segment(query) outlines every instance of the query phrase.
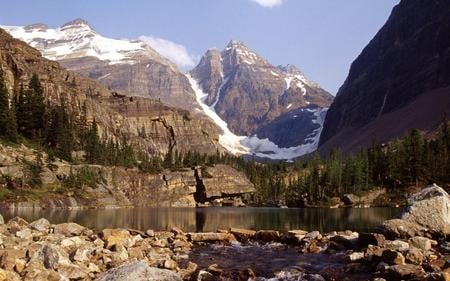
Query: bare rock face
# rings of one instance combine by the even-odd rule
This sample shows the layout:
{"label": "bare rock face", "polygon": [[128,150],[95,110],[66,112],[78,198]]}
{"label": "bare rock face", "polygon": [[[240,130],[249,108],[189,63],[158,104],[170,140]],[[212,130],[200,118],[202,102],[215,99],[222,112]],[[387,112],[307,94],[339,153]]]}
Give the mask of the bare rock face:
{"label": "bare rock face", "polygon": [[134,97],[128,98],[116,92],[112,92],[97,82],[70,71],[65,70],[57,63],[46,59],[41,56],[40,52],[21,41],[14,39],[6,32],[0,29],[0,66],[4,72],[6,84],[11,95],[17,91],[21,85],[26,86],[33,73],[38,74],[47,100],[54,103],[58,103],[64,98],[69,109],[76,116],[86,114],[89,121],[96,120],[101,135],[107,134],[110,138],[119,139],[125,135],[135,146],[152,155],[165,155],[169,149],[177,150],[180,152],[197,151],[201,153],[214,154],[221,148],[217,141],[219,129],[205,117],[198,115],[194,115],[185,110],[181,110],[166,106],[158,101],[145,98]]}
{"label": "bare rock face", "polygon": [[239,195],[253,193],[256,191],[254,185],[246,178],[244,174],[226,165],[216,165],[212,167],[206,167],[202,169],[198,169],[195,171],[198,185],[196,197],[198,202],[204,202],[213,200],[217,198],[241,196]]}
{"label": "bare rock face", "polygon": [[268,138],[282,147],[289,147],[301,144],[312,134],[318,134],[319,125],[311,121],[316,120],[314,115],[309,110],[329,107],[333,97],[315,83],[307,79],[299,70],[292,66],[282,67],[276,67],[248,48],[240,41],[232,40],[223,51],[212,49],[207,51],[196,68],[189,73],[208,95],[205,100],[206,105],[212,106],[221,118],[227,122],[230,129],[234,134],[249,136],[256,134],[261,138]]}
{"label": "bare rock face", "polygon": [[357,150],[362,146],[370,146],[374,142],[381,143],[404,134],[408,129],[415,128],[427,131],[433,129],[441,122],[444,112],[448,112],[450,108],[449,90],[450,80],[450,6],[447,0],[428,1],[418,0],[399,1],[387,22],[352,64],[349,75],[337,95],[328,112],[319,144],[323,152],[339,146],[345,151]]}
{"label": "bare rock face", "polygon": [[[0,159],[0,177],[7,177],[18,182],[29,177],[26,163],[36,163],[38,154],[44,170],[40,175],[42,182],[55,186],[64,185],[64,180],[71,176],[76,176],[82,171],[88,171],[96,176],[95,185],[83,183],[77,187],[82,192],[75,192],[69,189],[63,194],[49,192],[42,201],[36,201],[10,202],[4,199],[0,207],[38,206],[47,208],[94,207],[195,207],[200,203],[211,202],[215,199],[237,201],[232,203],[236,205],[243,205],[241,197],[255,192],[255,187],[244,174],[226,165],[218,165],[210,167],[199,167],[180,169],[173,171],[167,170],[154,174],[142,172],[138,169],[129,169],[121,167],[108,167],[97,165],[73,165],[57,159],[53,161],[49,159],[48,155],[26,147],[13,147],[0,144],[0,152],[4,157]],[[61,233],[65,235],[79,235],[85,229],[73,223],[59,224],[54,230],[55,233]],[[46,230],[49,226],[48,220],[34,222],[30,228],[37,230]],[[0,214],[0,225],[3,219]],[[0,184],[1,189],[6,187]]]}

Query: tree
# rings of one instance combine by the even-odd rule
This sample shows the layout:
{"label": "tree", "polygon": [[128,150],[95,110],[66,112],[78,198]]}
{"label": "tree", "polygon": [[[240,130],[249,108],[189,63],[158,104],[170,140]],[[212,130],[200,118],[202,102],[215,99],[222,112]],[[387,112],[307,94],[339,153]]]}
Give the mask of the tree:
{"label": "tree", "polygon": [[44,122],[44,118],[46,107],[44,102],[43,89],[38,77],[35,73],[33,75],[29,83],[28,90],[24,91],[22,86],[19,94],[17,110],[17,114],[16,114],[18,126],[19,133],[26,137],[30,139],[35,139],[39,137],[43,137],[43,130],[45,126]]}
{"label": "tree", "polygon": [[74,145],[74,136],[72,123],[69,115],[66,109],[64,100],[62,100],[60,106],[53,107],[50,112],[50,114],[47,135],[47,143],[51,149],[55,151],[57,156],[65,160],[70,161],[72,160],[72,153]]}
{"label": "tree", "polygon": [[0,68],[0,136],[11,141],[15,141],[17,138],[17,127],[14,109],[13,106],[13,102],[10,107],[9,95],[3,77],[3,73]]}

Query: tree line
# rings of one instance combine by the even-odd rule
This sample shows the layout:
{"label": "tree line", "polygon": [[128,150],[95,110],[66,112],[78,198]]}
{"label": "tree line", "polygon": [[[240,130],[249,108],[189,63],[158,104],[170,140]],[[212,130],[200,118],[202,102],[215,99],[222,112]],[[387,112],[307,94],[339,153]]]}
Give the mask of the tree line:
{"label": "tree line", "polygon": [[106,135],[100,136],[96,120],[88,124],[84,114],[76,118],[67,108],[63,98],[58,106],[45,101],[43,88],[37,75],[33,75],[26,88],[22,87],[10,99],[1,71],[0,74],[0,138],[12,142],[28,141],[45,150],[50,157],[57,157],[70,162],[79,161],[73,158],[73,151],[83,151],[85,163],[114,166],[136,167],[146,172],[157,173],[165,169],[179,169],[202,165],[227,164],[243,172],[256,187],[255,201],[262,204],[266,202],[281,200],[287,201],[294,205],[300,205],[304,202],[324,202],[333,197],[339,197],[346,193],[360,193],[378,187],[383,187],[393,192],[409,186],[417,186],[434,182],[443,184],[450,183],[450,165],[449,161],[450,141],[450,133],[447,120],[443,121],[439,135],[431,139],[424,138],[418,130],[412,130],[405,136],[383,145],[376,145],[349,155],[344,155],[338,150],[333,150],[325,157],[314,155],[305,160],[301,160],[290,163],[282,162],[265,164],[220,152],[210,155],[190,151],[182,153],[170,148],[164,158],[137,150],[125,136],[114,139]]}

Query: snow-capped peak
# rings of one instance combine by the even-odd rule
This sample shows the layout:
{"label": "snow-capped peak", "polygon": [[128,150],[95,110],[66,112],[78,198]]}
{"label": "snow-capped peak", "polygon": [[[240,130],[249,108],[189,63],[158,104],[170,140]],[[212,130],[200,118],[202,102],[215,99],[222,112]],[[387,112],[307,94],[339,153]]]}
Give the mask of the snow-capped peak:
{"label": "snow-capped peak", "polygon": [[50,28],[43,24],[34,24],[23,27],[19,26],[0,26],[10,33],[14,37],[24,41],[41,52],[44,57],[53,60],[58,60],[88,57],[94,57],[100,60],[109,62],[109,64],[134,64],[145,58],[156,60],[175,68],[175,66],[167,60],[163,58],[154,50],[144,42],[137,40],[132,41],[123,39],[122,40],[109,38],[103,36],[99,34],[91,27],[87,21],[78,18],[63,25],[57,28]]}
{"label": "snow-capped peak", "polygon": [[92,28],[86,20],[80,18],[76,18],[78,19],[75,19],[66,23],[61,26],[61,29],[68,28],[80,28],[89,27],[91,30]]}
{"label": "snow-capped peak", "polygon": [[222,57],[227,57],[231,56],[232,58],[230,61],[235,64],[245,64],[249,65],[260,64],[265,64],[269,63],[260,56],[248,48],[242,41],[234,39],[229,42],[229,43],[222,53]]}

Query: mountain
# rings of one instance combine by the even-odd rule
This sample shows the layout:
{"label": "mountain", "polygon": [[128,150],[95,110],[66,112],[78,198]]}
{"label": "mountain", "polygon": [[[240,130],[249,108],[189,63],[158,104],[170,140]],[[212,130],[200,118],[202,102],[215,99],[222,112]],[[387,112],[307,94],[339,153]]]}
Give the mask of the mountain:
{"label": "mountain", "polygon": [[194,94],[187,79],[172,62],[163,57],[148,45],[138,40],[121,40],[104,37],[95,31],[85,20],[77,19],[56,28],[50,28],[44,24],[34,24],[22,27],[18,26],[6,26],[2,27],[14,37],[24,41],[41,52],[48,59],[57,61],[64,67],[101,82],[104,86],[127,95],[147,97],[160,100],[167,105],[188,110],[195,113],[199,106],[196,102]]}
{"label": "mountain", "polygon": [[283,151],[284,156],[291,158],[314,150],[317,145],[321,127],[320,121],[333,98],[330,94],[305,77],[300,70],[291,65],[284,67],[273,66],[269,62],[237,40],[232,40],[224,50],[211,49],[207,51],[198,64],[188,75],[201,92],[197,93],[198,101],[217,123],[228,135],[228,140],[233,139],[245,146],[242,150],[246,150],[253,154],[263,154],[270,155],[274,158],[282,158],[279,152]]}
{"label": "mountain", "polygon": [[120,139],[125,136],[134,146],[151,155],[164,155],[171,149],[181,152],[196,151],[202,153],[215,154],[217,150],[223,150],[217,141],[220,131],[206,116],[190,114],[187,110],[183,110],[167,106],[156,100],[142,97],[127,97],[120,93],[108,89],[98,82],[71,71],[67,71],[56,62],[44,58],[39,51],[31,47],[24,42],[14,38],[0,27],[0,67],[4,74],[5,82],[11,96],[17,92],[23,84],[25,88],[34,72],[38,75],[44,90],[45,99],[52,103],[59,103],[63,98],[66,102],[66,107],[75,115],[85,114],[89,122],[96,119],[100,136],[107,134],[109,138]]}
{"label": "mountain", "polygon": [[450,2],[446,0],[403,0],[393,10],[391,15],[386,23],[353,63],[348,76],[328,111],[320,140],[320,151],[326,151],[337,146],[346,152],[377,143],[384,142],[404,134],[408,129],[415,128],[425,131],[432,130],[437,127],[445,114],[450,113]]}

